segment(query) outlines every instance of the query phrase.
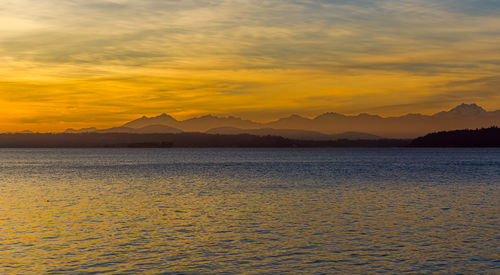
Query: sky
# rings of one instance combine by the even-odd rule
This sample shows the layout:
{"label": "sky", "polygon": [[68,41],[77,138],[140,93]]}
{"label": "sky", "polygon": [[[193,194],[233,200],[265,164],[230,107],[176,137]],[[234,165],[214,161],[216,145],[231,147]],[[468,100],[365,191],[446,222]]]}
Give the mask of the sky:
{"label": "sky", "polygon": [[494,0],[286,0],[218,0],[1,0],[0,8],[0,132],[25,130],[52,131],[93,126],[104,128],[117,125],[144,115],[167,113],[180,120],[207,114],[238,116],[259,121],[267,121],[292,114],[312,117],[325,112],[337,112],[346,114],[371,113],[388,116],[410,113],[430,114],[463,103],[476,103],[488,110],[500,109],[500,1]]}

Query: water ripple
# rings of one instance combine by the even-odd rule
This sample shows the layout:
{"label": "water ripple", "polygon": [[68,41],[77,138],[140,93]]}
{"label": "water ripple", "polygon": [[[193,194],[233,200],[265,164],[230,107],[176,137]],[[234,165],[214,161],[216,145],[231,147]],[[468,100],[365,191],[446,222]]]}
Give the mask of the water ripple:
{"label": "water ripple", "polygon": [[0,149],[0,274],[75,274],[88,273],[149,274],[320,273],[500,273],[500,150],[488,149],[427,150],[403,149],[292,149],[164,149],[160,150],[146,149]]}

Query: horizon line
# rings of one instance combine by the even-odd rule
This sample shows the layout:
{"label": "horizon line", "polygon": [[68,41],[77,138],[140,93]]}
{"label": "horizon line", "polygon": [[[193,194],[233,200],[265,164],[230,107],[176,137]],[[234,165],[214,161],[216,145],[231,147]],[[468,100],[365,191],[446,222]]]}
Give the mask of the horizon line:
{"label": "horizon line", "polygon": [[[464,103],[464,102],[448,109],[429,114],[419,113],[408,113],[390,116],[383,116],[376,114],[362,112],[355,115],[348,114],[348,115],[336,112],[326,112],[313,116],[305,116],[297,114],[291,114],[287,116],[279,117],[266,121],[260,121],[244,118],[240,116],[209,113],[205,115],[195,116],[180,120],[164,112],[156,116],[149,116],[143,115],[137,118],[127,121],[121,122],[117,122],[118,125],[111,128],[125,127],[126,124],[142,119],[150,119],[159,118],[163,116],[172,118],[174,120],[181,123],[186,121],[208,117],[212,117],[218,119],[231,119],[231,118],[263,125],[267,124],[280,121],[280,120],[295,117],[311,120],[316,119],[324,115],[333,114],[351,118],[363,116],[363,115],[381,118],[382,119],[395,118],[399,118],[410,115],[418,115],[426,117],[431,117],[441,113],[446,113],[454,110],[460,107],[472,107],[485,112],[493,112],[500,111],[500,109],[496,110],[486,110],[481,106],[474,103]],[[34,131],[27,129],[17,131],[1,132],[0,134],[13,133],[62,133],[68,130],[82,130],[87,129],[104,130],[109,128],[105,128],[101,129],[94,126],[89,127],[75,128],[71,127],[57,131],[52,130],[46,131]]]}

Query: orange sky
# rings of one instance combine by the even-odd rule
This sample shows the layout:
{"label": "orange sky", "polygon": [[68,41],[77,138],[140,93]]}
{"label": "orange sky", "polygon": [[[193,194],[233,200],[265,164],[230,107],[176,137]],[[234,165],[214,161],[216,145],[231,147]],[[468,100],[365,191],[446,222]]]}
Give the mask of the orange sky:
{"label": "orange sky", "polygon": [[351,114],[366,112],[384,115],[397,115],[412,112],[431,113],[452,107],[462,102],[478,104],[489,110],[500,109],[500,3],[493,1],[454,0],[438,1],[423,0],[351,1],[298,0],[290,1],[223,0],[219,1],[91,0],[60,1],[4,0],[0,5],[0,132],[25,130],[52,131],[93,126],[101,128],[115,126],[143,115],[157,115],[164,112],[180,119],[206,114],[235,115],[259,121],[265,121],[295,113],[310,117],[329,111]]}

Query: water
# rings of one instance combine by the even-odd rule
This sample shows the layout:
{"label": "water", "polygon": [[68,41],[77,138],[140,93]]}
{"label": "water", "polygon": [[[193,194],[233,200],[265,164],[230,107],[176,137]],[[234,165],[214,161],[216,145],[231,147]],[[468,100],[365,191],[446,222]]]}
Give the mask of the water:
{"label": "water", "polygon": [[105,272],[123,274],[185,273],[190,274],[223,273],[293,273],[500,273],[500,150],[495,149],[57,149],[0,149],[0,274],[60,274]]}

